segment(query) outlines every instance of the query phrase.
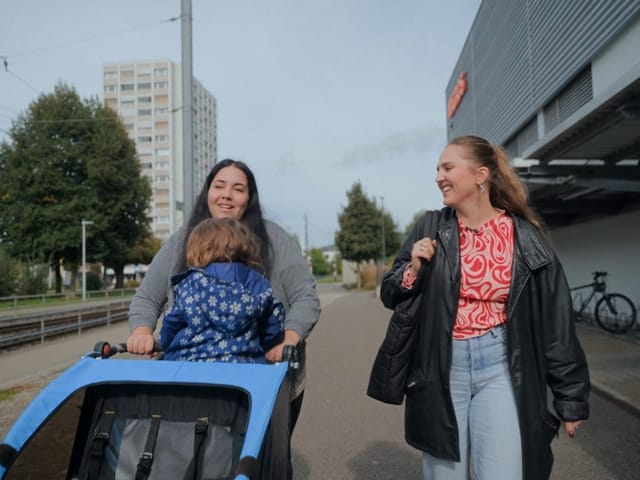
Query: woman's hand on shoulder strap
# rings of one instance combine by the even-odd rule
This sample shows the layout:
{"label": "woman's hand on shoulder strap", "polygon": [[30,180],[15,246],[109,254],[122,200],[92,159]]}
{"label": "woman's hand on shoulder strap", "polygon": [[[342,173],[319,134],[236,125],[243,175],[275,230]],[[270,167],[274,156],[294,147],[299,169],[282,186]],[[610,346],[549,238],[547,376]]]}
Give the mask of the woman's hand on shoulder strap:
{"label": "woman's hand on shoulder strap", "polygon": [[411,265],[416,274],[419,270],[421,265],[421,259],[425,259],[427,261],[431,261],[437,247],[437,241],[428,237],[426,237],[421,239],[414,243],[412,248],[411,255]]}

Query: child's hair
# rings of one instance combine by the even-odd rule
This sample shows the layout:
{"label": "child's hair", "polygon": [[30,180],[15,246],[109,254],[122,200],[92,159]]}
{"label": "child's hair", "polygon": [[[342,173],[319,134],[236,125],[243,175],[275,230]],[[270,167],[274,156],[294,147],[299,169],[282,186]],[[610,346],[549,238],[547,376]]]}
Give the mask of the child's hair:
{"label": "child's hair", "polygon": [[203,267],[213,262],[240,262],[262,271],[262,264],[260,258],[259,243],[256,236],[239,220],[228,218],[220,219],[208,218],[196,225],[190,233],[187,241],[186,256],[187,266]]}

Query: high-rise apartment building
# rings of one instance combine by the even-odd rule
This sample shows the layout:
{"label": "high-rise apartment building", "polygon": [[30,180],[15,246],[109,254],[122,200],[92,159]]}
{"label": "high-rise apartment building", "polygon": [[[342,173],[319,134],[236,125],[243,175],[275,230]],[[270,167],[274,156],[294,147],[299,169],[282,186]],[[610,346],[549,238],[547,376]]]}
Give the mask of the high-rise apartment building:
{"label": "high-rise apartment building", "polygon": [[[135,142],[143,174],[149,178],[153,193],[149,211],[152,233],[163,241],[184,222],[180,206],[183,200],[182,123],[182,97],[180,65],[167,60],[138,62],[106,64],[102,68],[105,105],[113,110],[120,116],[129,135]],[[198,192],[207,174],[217,160],[217,138],[216,99],[201,83],[194,79],[193,98],[193,155],[194,195]]]}

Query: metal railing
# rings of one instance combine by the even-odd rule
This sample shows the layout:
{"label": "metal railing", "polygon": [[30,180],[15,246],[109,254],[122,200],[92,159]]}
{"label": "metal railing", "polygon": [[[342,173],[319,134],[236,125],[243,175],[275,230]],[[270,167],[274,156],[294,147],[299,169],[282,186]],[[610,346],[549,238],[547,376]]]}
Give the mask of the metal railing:
{"label": "metal railing", "polygon": [[[17,295],[0,297],[0,311],[4,308],[14,309],[12,308],[31,307],[44,305],[69,304],[82,302],[82,292],[71,292],[38,294],[32,295]],[[121,289],[115,289],[95,290],[86,292],[87,300],[118,298],[122,298],[132,296],[135,292],[135,288],[125,288]]]}
{"label": "metal railing", "polygon": [[22,344],[38,342],[44,343],[46,339],[66,334],[75,333],[81,334],[83,330],[100,326],[108,326],[113,323],[128,320],[129,299],[123,301],[109,302],[93,305],[84,304],[78,307],[55,311],[48,311],[32,312],[21,315],[15,315],[0,319],[0,350]]}

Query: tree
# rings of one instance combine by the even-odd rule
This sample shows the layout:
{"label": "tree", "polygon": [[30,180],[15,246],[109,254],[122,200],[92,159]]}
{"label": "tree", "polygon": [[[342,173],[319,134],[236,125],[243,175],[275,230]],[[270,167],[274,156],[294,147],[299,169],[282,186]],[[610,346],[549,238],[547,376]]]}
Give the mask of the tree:
{"label": "tree", "polygon": [[360,285],[360,264],[366,261],[379,259],[382,255],[382,219],[384,219],[385,231],[385,246],[388,253],[397,251],[399,244],[399,236],[392,218],[388,213],[382,214],[375,201],[367,197],[364,193],[360,183],[356,181],[351,190],[347,192],[348,204],[338,216],[340,229],[335,236],[335,243],[343,258],[356,263],[356,270],[358,281],[358,289]]}
{"label": "tree", "polygon": [[310,252],[312,271],[313,275],[326,275],[330,273],[330,266],[327,262],[321,249],[317,248],[311,248]]}
{"label": "tree", "polygon": [[387,257],[395,255],[398,251],[401,244],[401,235],[390,213],[385,211],[383,216],[385,237],[385,256]]}
{"label": "tree", "polygon": [[81,260],[81,218],[95,222],[87,230],[87,255],[116,265],[136,242],[148,234],[147,220],[144,214],[151,194],[147,180],[141,178],[133,144],[127,137],[122,123],[96,99],[81,100],[74,88],[61,84],[56,85],[53,93],[40,95],[14,123],[9,132],[11,143],[0,144],[0,239],[13,255],[29,263],[45,260],[55,271],[57,293],[62,289],[61,265],[78,266]]}
{"label": "tree", "polygon": [[0,297],[10,296],[15,294],[17,290],[18,280],[19,266],[15,259],[11,258],[0,243]]}
{"label": "tree", "polygon": [[95,247],[105,253],[97,255],[106,266],[114,269],[116,281],[115,288],[124,287],[124,266],[129,263],[148,263],[149,259],[145,254],[145,248],[152,248],[149,229],[149,219],[146,213],[151,196],[151,188],[147,179],[142,176],[140,164],[137,159],[134,142],[130,139],[115,113],[107,108],[98,105],[94,112],[98,120],[94,141],[94,153],[87,161],[91,189],[99,200],[100,209],[94,214],[100,236],[94,236]]}

